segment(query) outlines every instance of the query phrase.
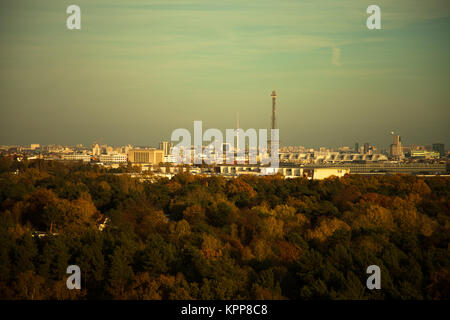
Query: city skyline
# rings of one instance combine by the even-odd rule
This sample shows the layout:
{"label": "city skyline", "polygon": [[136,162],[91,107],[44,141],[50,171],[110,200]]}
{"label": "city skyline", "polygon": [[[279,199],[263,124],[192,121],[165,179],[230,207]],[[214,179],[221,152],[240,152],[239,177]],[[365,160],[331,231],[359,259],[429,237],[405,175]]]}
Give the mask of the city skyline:
{"label": "city skyline", "polygon": [[[135,313],[135,304],[168,318],[298,318],[306,309],[346,313],[357,301],[376,302],[375,313],[382,314],[381,301],[418,301],[400,306],[399,313],[432,303],[431,312],[443,301],[450,299],[450,206],[450,128],[448,124],[450,69],[450,0],[378,0],[374,2],[342,0],[2,0],[0,6],[0,299],[15,312],[27,310],[35,317],[41,314],[63,315],[68,309],[93,316],[82,308],[97,300],[103,319],[106,311]],[[352,302],[341,305],[326,306],[331,300]],[[116,301],[132,302],[131,309]]]}
{"label": "city skyline", "polygon": [[366,5],[344,0],[337,5],[328,1],[312,6],[309,2],[277,1],[239,2],[191,1],[187,2],[133,1],[110,3],[106,1],[78,1],[82,14],[82,30],[70,31],[65,28],[67,0],[57,4],[51,1],[17,3],[9,0],[2,3],[0,30],[2,49],[0,54],[1,88],[0,144],[91,144],[100,137],[107,144],[157,145],[160,140],[169,140],[172,130],[183,127],[192,130],[193,120],[202,120],[207,128],[234,128],[235,114],[239,111],[241,128],[270,128],[271,90],[277,90],[277,119],[282,145],[301,145],[317,148],[370,143],[387,150],[391,142],[390,130],[402,135],[404,145],[442,143],[450,145],[447,113],[450,96],[447,90],[450,67],[447,57],[449,46],[446,36],[450,29],[448,4],[443,1],[399,1],[394,4],[378,0],[382,15],[382,30],[368,30],[365,25]]}
{"label": "city skyline", "polygon": [[[71,148],[90,149],[98,147],[111,147],[116,148],[125,147],[146,148],[162,150],[161,144],[165,144],[176,145],[173,141],[161,139],[157,144],[133,144],[129,143],[123,144],[117,144],[105,142],[103,140],[85,144],[81,143],[72,144],[62,143],[54,143],[42,144],[34,141],[34,143],[14,144],[0,144],[0,147],[19,147],[32,150],[47,147],[57,146]],[[304,152],[310,152],[311,150],[315,150],[319,151],[323,149],[330,151],[354,152],[358,153],[366,146],[371,147],[375,147],[375,153],[379,153],[392,154],[392,144],[387,146],[379,146],[368,142],[362,143],[356,142],[354,146],[350,144],[337,146],[333,147],[324,145],[318,147],[306,145],[279,145],[280,150],[292,148],[298,149],[300,148],[304,150]],[[403,144],[403,148],[409,148],[413,147],[419,150],[423,150],[427,149],[432,150],[437,145],[442,145],[444,152],[447,152],[447,148],[445,144],[438,142],[433,143],[421,144],[410,143],[412,144]],[[206,147],[211,144],[207,141],[203,141],[201,146]],[[190,147],[194,147],[193,143]],[[355,149],[357,145],[359,149]]]}

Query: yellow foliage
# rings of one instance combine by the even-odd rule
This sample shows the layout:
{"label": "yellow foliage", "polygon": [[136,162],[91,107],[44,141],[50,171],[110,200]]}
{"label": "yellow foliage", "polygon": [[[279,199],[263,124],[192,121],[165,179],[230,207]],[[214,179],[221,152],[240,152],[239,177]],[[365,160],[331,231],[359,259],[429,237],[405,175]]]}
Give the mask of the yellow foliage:
{"label": "yellow foliage", "polygon": [[86,290],[85,288],[80,290],[69,290],[67,287],[66,280],[68,279],[63,279],[55,282],[53,286],[53,297],[51,297],[57,300],[78,300],[84,298],[86,295]]}
{"label": "yellow foliage", "polygon": [[301,214],[297,214],[296,217],[297,223],[302,227],[308,224],[309,224],[309,220],[308,219],[305,215],[300,213]]}
{"label": "yellow foliage", "polygon": [[251,210],[258,214],[263,216],[272,215],[273,213],[273,211],[269,208],[267,204],[263,203],[261,205],[252,207],[252,209]]}
{"label": "yellow foliage", "polygon": [[411,192],[414,193],[418,194],[422,196],[427,195],[431,193],[431,190],[427,184],[421,179],[420,179],[416,181],[412,184]]}
{"label": "yellow foliage", "polygon": [[431,236],[436,229],[438,225],[437,222],[428,217],[428,216],[420,214],[419,217],[419,223],[420,225],[419,230],[423,235],[428,237]]}
{"label": "yellow foliage", "polygon": [[188,236],[191,234],[191,229],[189,223],[184,219],[181,220],[177,222],[172,222],[170,225],[170,231],[171,235],[175,237],[175,239],[179,239],[183,237]]}
{"label": "yellow foliage", "polygon": [[223,247],[220,241],[214,237],[209,235],[205,233],[203,233],[202,238],[203,238],[202,247],[202,254],[208,259],[216,259],[221,256],[222,256],[222,247]]}
{"label": "yellow foliage", "polygon": [[183,217],[188,221],[191,223],[194,223],[199,221],[205,218],[205,212],[204,208],[200,205],[199,204],[195,204],[186,208],[183,212]]}
{"label": "yellow foliage", "polygon": [[381,253],[383,249],[383,245],[370,237],[366,236],[364,236],[360,241],[359,246],[365,249],[364,250],[364,251],[369,252],[371,252],[375,254]]}
{"label": "yellow foliage", "polygon": [[243,262],[244,261],[249,261],[255,258],[255,257],[252,252],[252,250],[248,247],[247,246],[243,248],[241,254]]}
{"label": "yellow foliage", "polygon": [[233,195],[245,194],[250,198],[255,197],[256,193],[252,186],[251,186],[246,182],[241,179],[235,179],[230,181],[229,181],[227,185],[226,186],[226,190],[228,194]]}
{"label": "yellow foliage", "polygon": [[287,205],[278,205],[273,209],[275,216],[283,218],[284,217],[292,217],[295,215],[296,211],[296,209]]}
{"label": "yellow foliage", "polygon": [[395,220],[398,227],[401,231],[409,231],[416,230],[416,229],[419,224],[418,218],[418,214],[415,208],[405,208],[401,209],[398,209],[393,211],[393,215]]}
{"label": "yellow foliage", "polygon": [[131,290],[131,299],[148,300],[161,300],[162,298],[158,291],[159,291],[160,285],[156,279],[152,279],[147,271],[143,273],[139,273],[134,276],[132,285]]}
{"label": "yellow foliage", "polygon": [[358,228],[368,228],[372,229],[379,228],[383,228],[388,230],[393,231],[395,226],[393,216],[391,212],[387,209],[378,205],[371,204],[366,210],[364,214],[358,216],[353,223],[353,227]]}
{"label": "yellow foliage", "polygon": [[324,241],[336,231],[336,230],[343,229],[348,231],[350,228],[346,223],[336,218],[331,218],[333,219],[325,219],[320,222],[320,225],[313,230],[309,230],[307,234],[307,238],[311,239],[315,238],[321,241]]}
{"label": "yellow foliage", "polygon": [[268,216],[270,217],[265,218],[262,220],[261,229],[262,235],[269,238],[279,238],[283,236],[283,228],[284,222],[272,216]]}
{"label": "yellow foliage", "polygon": [[28,270],[30,271],[23,272],[18,275],[17,279],[14,284],[14,287],[16,291],[15,297],[18,299],[29,300],[39,300],[46,299],[47,295],[46,290],[44,286],[46,280],[42,276],[35,274],[33,270]]}
{"label": "yellow foliage", "polygon": [[265,240],[261,239],[255,239],[251,242],[250,246],[252,249],[253,254],[257,260],[263,260],[273,254],[270,245]]}

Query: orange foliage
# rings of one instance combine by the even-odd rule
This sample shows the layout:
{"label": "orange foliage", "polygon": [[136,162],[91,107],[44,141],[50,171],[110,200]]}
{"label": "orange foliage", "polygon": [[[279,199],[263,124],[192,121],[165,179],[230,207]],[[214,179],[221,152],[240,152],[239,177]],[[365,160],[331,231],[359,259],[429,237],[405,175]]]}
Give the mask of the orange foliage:
{"label": "orange foliage", "polygon": [[286,241],[280,241],[276,243],[280,251],[280,259],[285,262],[290,263],[294,262],[297,259],[301,252],[301,248],[293,244]]}

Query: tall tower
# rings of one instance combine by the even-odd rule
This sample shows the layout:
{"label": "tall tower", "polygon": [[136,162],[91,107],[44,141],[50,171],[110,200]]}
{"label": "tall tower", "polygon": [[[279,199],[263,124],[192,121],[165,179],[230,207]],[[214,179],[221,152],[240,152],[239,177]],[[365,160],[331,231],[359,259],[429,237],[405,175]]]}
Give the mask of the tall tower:
{"label": "tall tower", "polygon": [[239,114],[237,111],[236,116],[236,141],[235,148],[238,153],[239,150],[239,130],[238,132],[239,128]]}
{"label": "tall tower", "polygon": [[[272,110],[271,125],[271,129],[279,129],[277,128],[276,111],[276,101],[277,95],[275,90],[273,90],[271,95],[272,99]],[[272,140],[271,132],[269,132],[268,137],[268,145],[269,149],[272,149],[272,145],[273,146],[277,145],[278,147],[276,148],[279,148],[279,142],[280,144],[279,137],[275,140]]]}
{"label": "tall tower", "polygon": [[275,129],[277,128],[276,117],[276,101],[277,95],[275,90],[273,90],[271,95],[272,99],[272,122],[271,129]]}

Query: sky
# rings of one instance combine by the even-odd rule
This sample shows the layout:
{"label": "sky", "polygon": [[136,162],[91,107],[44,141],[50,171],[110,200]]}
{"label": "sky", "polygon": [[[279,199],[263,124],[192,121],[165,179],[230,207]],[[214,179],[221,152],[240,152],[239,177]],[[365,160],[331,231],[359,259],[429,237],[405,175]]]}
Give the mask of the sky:
{"label": "sky", "polygon": [[[399,0],[393,1],[327,0],[158,0],[2,0],[0,6],[0,144],[92,144],[95,140],[114,145],[154,145],[163,140],[169,140],[173,130],[184,127],[193,132],[193,120],[203,120],[203,130],[235,128],[237,111],[241,129],[270,127],[272,89],[278,92],[277,113],[281,144],[314,147],[335,147],[368,142],[387,149],[391,141],[390,131],[400,134],[404,144],[450,143],[449,109],[450,103],[450,2],[446,0]],[[367,6],[376,3],[381,9],[381,30],[369,30],[366,25]],[[81,8],[81,30],[68,30],[66,8],[74,3]]]}

